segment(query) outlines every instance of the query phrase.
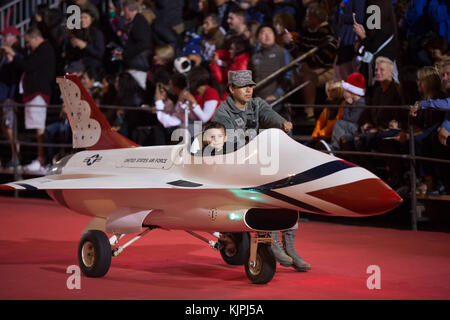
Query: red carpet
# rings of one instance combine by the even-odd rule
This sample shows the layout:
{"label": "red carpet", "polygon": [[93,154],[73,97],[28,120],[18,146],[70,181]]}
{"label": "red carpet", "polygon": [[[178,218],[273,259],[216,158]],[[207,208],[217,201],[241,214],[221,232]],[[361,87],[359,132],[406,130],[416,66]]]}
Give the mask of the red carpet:
{"label": "red carpet", "polygon": [[[296,245],[304,259],[312,265],[312,271],[305,273],[299,273],[290,268],[278,267],[274,279],[267,285],[252,285],[247,278],[243,266],[228,266],[222,260],[219,253],[209,248],[206,244],[182,231],[154,230],[125,250],[119,257],[113,258],[111,268],[105,278],[81,278],[81,289],[68,290],[66,283],[69,276],[66,272],[68,266],[77,264],[76,252],[81,230],[91,218],[76,214],[50,201],[0,197],[0,224],[2,228],[0,235],[0,299],[203,299],[207,300],[224,299],[298,300],[303,299],[450,299],[450,234],[336,225],[312,222],[302,223],[297,233]],[[366,268],[371,265],[379,265],[381,273],[381,289],[368,290]]]}

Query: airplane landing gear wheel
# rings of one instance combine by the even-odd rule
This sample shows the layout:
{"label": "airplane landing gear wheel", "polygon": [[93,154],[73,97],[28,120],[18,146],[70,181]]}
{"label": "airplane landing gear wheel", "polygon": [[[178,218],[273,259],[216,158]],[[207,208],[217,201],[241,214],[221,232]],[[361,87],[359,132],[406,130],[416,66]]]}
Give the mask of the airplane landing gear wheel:
{"label": "airplane landing gear wheel", "polygon": [[225,262],[230,265],[244,265],[248,259],[248,253],[250,244],[249,240],[249,236],[247,232],[243,232],[241,233],[226,233],[224,236],[226,240],[222,241],[222,247],[220,251],[222,257]]}
{"label": "airplane landing gear wheel", "polygon": [[248,259],[245,265],[245,270],[248,278],[255,284],[265,284],[272,280],[274,276],[276,269],[276,261],[272,251],[270,245],[266,244],[259,244],[257,250],[255,263],[253,265]]}
{"label": "airplane landing gear wheel", "polygon": [[112,254],[111,247],[109,240],[104,232],[97,230],[89,230],[81,237],[78,248],[78,259],[80,268],[84,275],[88,277],[103,277],[108,271],[110,267]]}

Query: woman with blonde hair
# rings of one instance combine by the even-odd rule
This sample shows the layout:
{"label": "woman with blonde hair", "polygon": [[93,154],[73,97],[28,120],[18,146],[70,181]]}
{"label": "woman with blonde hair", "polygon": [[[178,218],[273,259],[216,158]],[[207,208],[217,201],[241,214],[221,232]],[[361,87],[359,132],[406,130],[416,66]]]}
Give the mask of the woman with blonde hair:
{"label": "woman with blonde hair", "polygon": [[[437,129],[444,119],[444,113],[430,109],[422,109],[418,111],[416,134],[415,132],[415,142],[416,156],[433,157],[432,147],[433,138],[437,133]],[[426,66],[418,70],[417,75],[417,85],[419,93],[422,95],[422,100],[439,99],[445,98],[446,96],[438,71],[433,67]],[[434,170],[433,163],[417,161],[417,175],[419,183],[417,190],[421,193],[425,193],[435,187],[437,177],[433,177]]]}
{"label": "woman with blonde hair", "polygon": [[422,68],[418,70],[417,75],[417,84],[419,92],[423,97],[425,99],[434,99],[441,98],[438,96],[444,95],[445,97],[445,92],[444,92],[439,74],[435,67],[428,66]]}
{"label": "woman with blonde hair", "polygon": [[[419,101],[413,106],[411,106],[410,115],[416,117],[420,110],[439,109],[450,109],[450,97],[448,93],[450,92],[450,60],[445,60],[440,66],[439,73],[440,71],[443,89],[447,91],[447,97],[444,99],[435,99]],[[445,116],[445,120],[432,135],[431,142],[431,153],[434,158],[445,159],[450,159],[450,111],[444,113],[441,111]],[[447,164],[435,163],[434,168],[432,186],[434,190],[430,192],[428,188],[430,181],[419,186],[418,190],[422,192],[426,191],[432,194],[446,194],[450,189],[450,166]]]}
{"label": "woman with blonde hair", "polygon": [[155,48],[154,63],[161,65],[171,65],[174,59],[175,55],[174,50],[172,46],[168,44],[158,46]]}
{"label": "woman with blonde hair", "polygon": [[157,79],[159,74],[163,73],[167,74],[171,74],[172,72],[174,57],[175,55],[173,47],[169,44],[163,44],[165,45],[160,45],[155,48],[154,54],[151,67],[148,72],[147,77],[149,81],[148,85],[150,85],[148,92],[154,93],[156,88],[156,83],[155,79]]}
{"label": "woman with blonde hair", "polygon": [[[417,75],[417,80],[416,80],[418,91],[421,96],[422,100],[438,99],[442,99],[446,97],[445,91],[442,85],[441,79],[438,72],[436,68],[428,66],[422,68],[418,70]],[[426,133],[431,130],[435,127],[440,123],[442,123],[443,117],[443,112],[437,112],[431,109],[420,110],[417,118],[418,120],[418,127],[420,128],[420,132]]]}
{"label": "woman with blonde hair", "polygon": [[[312,134],[312,139],[315,140],[325,139],[326,140],[330,139],[332,134],[335,123],[343,118],[343,108],[331,108],[325,107],[321,113],[314,130]],[[327,102],[331,105],[344,105],[343,92],[341,81],[335,81],[331,80],[326,83],[325,87],[327,98]]]}

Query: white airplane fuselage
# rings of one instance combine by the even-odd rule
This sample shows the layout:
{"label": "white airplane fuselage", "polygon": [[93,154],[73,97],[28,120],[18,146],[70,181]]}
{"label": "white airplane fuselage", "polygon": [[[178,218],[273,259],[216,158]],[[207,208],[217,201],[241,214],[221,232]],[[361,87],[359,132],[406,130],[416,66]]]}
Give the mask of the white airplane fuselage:
{"label": "white airplane fuselage", "polygon": [[[269,232],[291,229],[297,224],[300,211],[332,216],[346,216],[357,217],[381,214],[397,207],[403,201],[391,188],[369,171],[331,155],[306,147],[289,137],[284,131],[277,129],[265,129],[243,146],[222,155],[192,155],[186,143],[177,145],[142,147],[113,130],[95,102],[74,74],[57,78],[72,131],[72,144],[75,149],[86,149],[59,160],[47,176],[1,184],[0,190],[45,190],[55,201],[72,210],[93,217],[83,231],[78,247],[78,259],[82,272],[89,277],[102,277],[109,271],[112,256],[116,257],[128,246],[154,228],[185,230],[208,243],[213,248],[219,250],[227,264],[244,265],[247,276],[253,283],[263,284],[269,282],[275,274],[276,260],[270,246],[272,242]],[[214,232],[219,241],[211,241],[191,231]],[[139,233],[138,235],[123,245],[117,243],[124,234]]]}
{"label": "white airplane fuselage", "polygon": [[393,190],[372,173],[367,170],[333,156],[307,147],[297,142],[279,129],[264,130],[242,147],[222,155],[210,155],[196,156],[190,154],[186,144],[163,146],[141,147],[113,130],[102,113],[76,76],[67,75],[56,79],[62,94],[73,136],[73,147],[87,149],[61,159],[48,176],[0,185],[0,189],[45,189],[51,197],[63,205],[77,212],[95,217],[85,229],[98,229],[115,233],[131,233],[140,231],[143,225],[174,229],[232,232],[281,230],[291,228],[298,221],[298,212],[302,211],[328,215],[360,217],[379,214],[392,210],[403,201]]}
{"label": "white airplane fuselage", "polygon": [[[351,164],[334,157],[301,145],[276,128],[264,131],[248,144],[237,151],[223,155],[200,157],[189,154],[185,149],[185,145],[144,147],[120,149],[83,151],[75,154],[54,169],[59,175],[46,176],[54,190],[46,189],[50,196],[58,202],[79,213],[107,219],[116,212],[121,216],[128,216],[123,210],[129,210],[129,218],[139,212],[138,223],[172,229],[215,231],[245,231],[256,230],[246,222],[246,214],[251,209],[283,209],[341,216],[363,216],[383,213],[398,205],[401,199],[377,177],[365,169]],[[333,201],[327,201],[327,196],[333,197]],[[87,188],[90,179],[93,185]],[[71,186],[67,190],[68,180]]]}

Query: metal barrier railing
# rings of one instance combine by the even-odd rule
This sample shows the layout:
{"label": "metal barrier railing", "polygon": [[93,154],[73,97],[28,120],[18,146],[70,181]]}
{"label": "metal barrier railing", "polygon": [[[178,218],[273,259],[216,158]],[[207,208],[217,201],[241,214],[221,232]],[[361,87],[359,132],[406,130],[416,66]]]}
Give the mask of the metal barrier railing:
{"label": "metal barrier railing", "polygon": [[[290,97],[303,88],[310,84],[312,80],[307,80],[296,87],[294,88],[290,91],[281,96],[277,99],[273,101],[269,104],[271,108],[281,103],[285,100]],[[315,75],[315,78],[317,78],[321,76],[323,74],[329,71],[326,68],[325,70]],[[290,104],[286,104],[285,107],[288,108],[289,108]]]}
{"label": "metal barrier railing", "polygon": [[293,68],[300,62],[304,60],[319,50],[319,47],[316,47],[312,49],[293,60],[288,64],[284,66],[268,76],[264,79],[260,81],[254,86],[254,90],[256,90],[267,83],[271,81],[277,77],[281,74]]}
{"label": "metal barrier railing", "polygon": [[[409,144],[409,154],[395,154],[371,152],[353,151],[341,151],[337,150],[329,151],[323,150],[323,152],[336,154],[349,155],[356,155],[373,157],[394,158],[409,160],[410,169],[409,170],[410,175],[411,211],[411,224],[412,230],[417,230],[417,220],[416,175],[416,160],[443,163],[450,165],[450,160],[418,156],[415,154],[414,133],[413,126],[408,120]],[[294,104],[286,104],[287,107],[294,108],[302,108],[306,107],[321,108],[366,108],[389,109],[398,109],[409,110],[410,106],[353,106],[331,105],[316,105]],[[12,143],[14,148],[18,144],[32,146],[37,146],[37,143],[21,141],[18,139],[17,112],[17,107],[24,107],[24,104],[14,104],[13,139]],[[132,107],[120,106],[102,105],[100,109],[113,109],[132,110],[136,111],[141,110],[145,110],[149,112],[154,112],[154,108],[148,107]],[[16,149],[13,156],[14,165],[14,178],[17,180],[19,176],[17,168],[18,162]],[[48,147],[71,147],[71,144],[49,143],[45,143],[41,146]],[[47,106],[39,106],[51,109],[62,109],[62,105],[49,105]],[[10,141],[0,141],[0,144],[11,143]],[[435,109],[438,111],[450,112],[445,109]]]}
{"label": "metal barrier railing", "polygon": [[[317,52],[321,48],[329,44],[336,39],[330,38],[322,43],[321,45],[313,48],[291,61],[291,62],[280,68],[262,80],[257,83],[256,84],[253,89],[256,90],[262,86],[275,79],[280,75],[284,73],[297,66],[301,62]],[[308,85],[312,81],[309,80],[303,83],[302,83],[277,99],[271,102],[269,106],[273,107],[282,102],[300,90]],[[325,70],[315,75],[316,79],[317,78],[328,71],[326,68]]]}

